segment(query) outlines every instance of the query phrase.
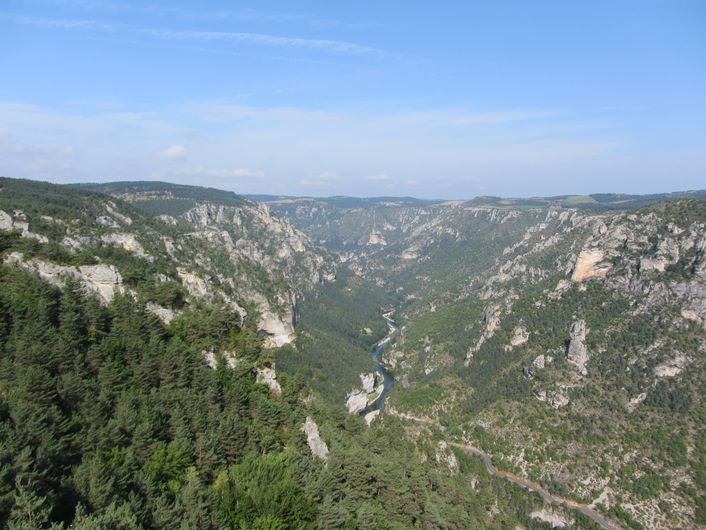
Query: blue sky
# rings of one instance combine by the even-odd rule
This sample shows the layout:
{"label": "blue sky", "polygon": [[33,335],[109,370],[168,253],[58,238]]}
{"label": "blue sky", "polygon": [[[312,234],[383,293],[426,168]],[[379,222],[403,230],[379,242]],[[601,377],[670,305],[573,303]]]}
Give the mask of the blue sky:
{"label": "blue sky", "polygon": [[706,2],[685,0],[593,1],[454,1],[218,2],[159,2],[131,0],[2,0],[0,8],[0,174],[62,182],[154,179],[219,187],[245,193],[271,193],[297,195],[409,195],[423,197],[469,198],[478,195],[522,196],[604,192],[642,193],[706,188]]}

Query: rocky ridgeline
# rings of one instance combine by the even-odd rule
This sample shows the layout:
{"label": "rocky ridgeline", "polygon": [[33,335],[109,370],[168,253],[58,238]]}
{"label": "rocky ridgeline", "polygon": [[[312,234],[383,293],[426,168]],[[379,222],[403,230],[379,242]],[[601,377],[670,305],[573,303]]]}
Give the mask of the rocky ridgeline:
{"label": "rocky ridgeline", "polygon": [[[292,227],[290,223],[272,216],[267,205],[247,203],[242,206],[226,206],[214,204],[202,204],[188,210],[181,218],[196,229],[187,235],[193,239],[199,239],[217,246],[220,253],[225,254],[232,269],[225,275],[205,250],[198,254],[197,259],[199,265],[225,283],[230,285],[237,299],[245,300],[254,306],[260,315],[258,327],[269,335],[267,346],[280,346],[294,341],[294,325],[296,321],[296,297],[323,282],[335,279],[335,264],[303,234]],[[262,294],[273,290],[275,295],[268,297]],[[261,273],[256,275],[246,272],[253,269]]]}
{"label": "rocky ridgeline", "polygon": [[[173,277],[159,275],[152,279],[158,283],[170,279],[181,284],[192,299],[224,304],[240,315],[241,320],[248,318],[250,312],[258,314],[258,329],[266,334],[266,347],[277,347],[294,341],[297,299],[321,283],[335,279],[337,262],[286,221],[272,216],[267,206],[242,199],[235,206],[195,201],[195,205],[176,217],[166,214],[153,217],[135,210],[128,212],[122,200],[129,200],[139,207],[142,200],[184,202],[184,198],[175,198],[170,191],[118,195],[115,199],[54,186],[49,188],[54,193],[79,194],[86,207],[70,211],[71,218],[60,218],[42,214],[42,204],[32,203],[32,214],[18,209],[0,210],[0,230],[18,232],[21,237],[35,240],[42,244],[55,243],[72,253],[90,253],[93,248],[114,247],[148,263],[167,262],[176,269]],[[107,304],[116,293],[132,292],[124,286],[119,263],[108,262],[75,267],[17,253],[4,260],[33,271],[57,285],[62,285],[72,277]],[[179,311],[150,303],[147,308],[168,323]],[[6,186],[18,185],[8,178]],[[19,184],[32,187],[32,183]]]}

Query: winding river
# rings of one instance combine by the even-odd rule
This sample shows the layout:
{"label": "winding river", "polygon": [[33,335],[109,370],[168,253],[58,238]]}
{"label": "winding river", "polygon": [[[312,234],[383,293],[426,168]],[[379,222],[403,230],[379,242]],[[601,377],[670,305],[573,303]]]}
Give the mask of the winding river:
{"label": "winding river", "polygon": [[400,330],[392,318],[393,311],[384,314],[383,317],[386,321],[389,331],[385,338],[375,345],[371,353],[372,357],[376,362],[376,370],[383,378],[383,389],[380,395],[361,412],[362,415],[368,414],[369,412],[381,409],[385,398],[394,385],[394,378],[385,365],[381,362],[379,358],[382,353],[391,343]]}

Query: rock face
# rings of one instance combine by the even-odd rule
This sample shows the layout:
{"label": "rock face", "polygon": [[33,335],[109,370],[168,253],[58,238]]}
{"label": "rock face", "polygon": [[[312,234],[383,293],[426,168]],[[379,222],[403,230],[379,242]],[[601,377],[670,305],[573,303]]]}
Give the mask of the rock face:
{"label": "rock face", "polygon": [[[259,313],[258,329],[267,334],[264,347],[279,347],[295,340],[296,296],[324,281],[335,280],[335,265],[333,261],[327,262],[322,254],[303,233],[298,231],[288,222],[271,216],[269,209],[266,205],[244,201],[241,206],[228,206],[209,203],[200,204],[184,213],[181,218],[195,227],[194,237],[217,244],[233,269],[227,278],[221,270],[211,272],[222,282],[230,285],[237,299],[251,303]],[[243,275],[241,271],[257,270],[257,275]],[[200,285],[194,285],[200,291],[204,291]],[[271,296],[262,296],[269,291]]]}
{"label": "rock face", "polygon": [[368,400],[367,393],[362,390],[353,390],[348,396],[346,402],[346,406],[350,414],[358,414],[366,408],[368,404]]}
{"label": "rock face", "polygon": [[362,388],[352,390],[348,395],[346,401],[346,406],[350,414],[360,414],[365,408],[374,403],[384,390],[383,378],[380,374],[371,372],[371,373],[360,374]]}
{"label": "rock face", "polygon": [[106,303],[110,302],[114,296],[116,292],[124,292],[121,275],[113,265],[90,265],[79,267],[82,283],[97,293],[102,300]]}
{"label": "rock face", "polygon": [[279,347],[293,342],[295,337],[293,324],[294,320],[293,311],[290,310],[284,317],[279,317],[271,312],[265,312],[262,314],[258,324],[258,329],[268,334],[265,340],[265,347]]}
{"label": "rock face", "polygon": [[[29,230],[29,225],[25,220],[15,221],[12,216],[0,209],[0,230],[7,230],[5,231],[18,230],[21,232],[21,237],[26,238],[33,238],[42,243],[47,243],[48,239],[46,236],[34,233]],[[26,219],[20,211],[12,212],[21,219]]]}
{"label": "rock face", "polygon": [[368,373],[366,374],[361,374],[361,379],[363,390],[367,393],[373,392],[375,384],[375,373]]}
{"label": "rock face", "polygon": [[583,249],[580,254],[573,269],[572,280],[579,282],[592,278],[601,278],[606,276],[610,269],[610,264],[600,263],[604,257],[604,252],[600,249]]}
{"label": "rock face", "polygon": [[104,243],[117,246],[140,257],[147,257],[148,255],[135,236],[135,235],[127,233],[110,233],[102,236],[101,239]]}
{"label": "rock face", "polygon": [[5,263],[14,263],[26,270],[37,273],[44,280],[57,287],[63,287],[68,279],[78,280],[86,290],[95,293],[101,302],[107,304],[112,300],[116,293],[125,293],[121,275],[113,265],[90,265],[78,267],[64,266],[49,262],[36,259],[25,260],[23,255],[15,251],[6,258]]}
{"label": "rock face", "polygon": [[312,455],[325,461],[326,463],[328,461],[329,451],[327,446],[320,436],[318,427],[312,418],[307,416],[301,430],[307,435],[307,443],[311,451]]}
{"label": "rock face", "polygon": [[586,325],[584,320],[578,320],[572,324],[570,331],[570,340],[567,351],[567,357],[568,361],[576,365],[582,375],[586,375],[587,373],[586,366],[588,362],[589,358],[587,347],[585,342],[586,332]]}
{"label": "rock face", "polygon": [[266,367],[264,368],[258,368],[256,371],[257,374],[256,378],[256,382],[265,385],[269,388],[271,393],[275,396],[281,395],[282,390],[277,378],[275,370],[272,368]]}
{"label": "rock face", "polygon": [[179,315],[178,312],[151,302],[146,305],[147,310],[159,318],[163,323],[168,325],[175,317]]}
{"label": "rock face", "polygon": [[655,367],[654,372],[656,377],[661,378],[668,378],[675,377],[683,372],[688,362],[688,358],[683,354],[680,353],[672,359]]}

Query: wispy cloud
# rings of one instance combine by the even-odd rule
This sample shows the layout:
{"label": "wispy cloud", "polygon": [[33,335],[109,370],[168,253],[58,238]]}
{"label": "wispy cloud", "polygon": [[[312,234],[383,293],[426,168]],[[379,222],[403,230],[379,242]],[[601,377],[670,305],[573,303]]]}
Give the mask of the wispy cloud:
{"label": "wispy cloud", "polygon": [[381,56],[385,55],[383,51],[373,47],[346,41],[283,36],[249,32],[209,31],[174,29],[159,28],[119,23],[114,23],[97,20],[77,20],[36,17],[0,12],[0,19],[13,24],[55,29],[129,33],[147,36],[164,40],[172,40],[239,43],[278,48],[303,49],[323,51],[336,54],[351,55],[370,55]]}
{"label": "wispy cloud", "polygon": [[184,160],[187,156],[188,152],[187,148],[183,145],[178,144],[170,146],[163,150],[158,153],[158,158],[166,160]]}
{"label": "wispy cloud", "polygon": [[80,11],[105,14],[130,13],[195,21],[215,22],[224,21],[243,22],[257,24],[277,25],[286,24],[296,24],[316,29],[327,29],[344,27],[353,28],[363,28],[380,25],[380,22],[356,22],[346,21],[305,13],[298,13],[271,11],[251,8],[210,10],[206,9],[190,9],[179,6],[158,5],[145,2],[132,3],[109,0],[14,0],[19,3],[34,5],[43,5],[69,11]]}
{"label": "wispy cloud", "polygon": [[84,30],[118,31],[118,26],[112,23],[90,20],[48,19],[50,18],[37,17],[11,13],[0,12],[0,19],[17,25],[21,25],[32,26],[51,29]]}

